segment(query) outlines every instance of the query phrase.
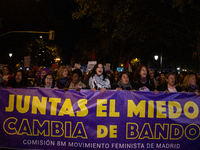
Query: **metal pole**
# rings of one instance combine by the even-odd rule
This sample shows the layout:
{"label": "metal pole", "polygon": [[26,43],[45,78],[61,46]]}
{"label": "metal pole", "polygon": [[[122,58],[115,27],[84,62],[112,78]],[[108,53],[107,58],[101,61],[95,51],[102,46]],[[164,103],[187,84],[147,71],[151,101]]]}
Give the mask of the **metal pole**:
{"label": "metal pole", "polygon": [[0,34],[0,38],[5,35],[7,34],[14,33],[36,33],[49,34],[49,32],[45,32],[37,31],[10,31],[5,33],[1,35]]}
{"label": "metal pole", "polygon": [[160,67],[162,72],[162,49],[161,51],[160,62]]}

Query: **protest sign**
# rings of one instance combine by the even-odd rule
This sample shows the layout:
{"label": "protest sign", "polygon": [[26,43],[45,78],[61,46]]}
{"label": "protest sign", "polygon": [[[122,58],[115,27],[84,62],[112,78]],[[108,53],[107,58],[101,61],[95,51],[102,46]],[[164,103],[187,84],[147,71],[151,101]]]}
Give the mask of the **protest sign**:
{"label": "protest sign", "polygon": [[88,61],[87,70],[88,74],[89,72],[89,71],[93,69],[94,65],[98,62],[96,61]]}
{"label": "protest sign", "polygon": [[24,68],[29,68],[30,66],[30,60],[31,62],[30,56],[24,56]]}

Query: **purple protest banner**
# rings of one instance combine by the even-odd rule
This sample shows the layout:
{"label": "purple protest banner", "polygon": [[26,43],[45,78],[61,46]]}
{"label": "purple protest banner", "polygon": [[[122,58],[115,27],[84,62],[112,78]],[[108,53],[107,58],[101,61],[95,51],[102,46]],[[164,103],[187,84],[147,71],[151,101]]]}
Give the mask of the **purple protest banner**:
{"label": "purple protest banner", "polygon": [[0,108],[0,147],[8,148],[29,149],[118,149],[190,149],[195,150],[199,149],[200,145],[199,139],[200,133],[200,118],[199,114],[200,98],[192,93],[172,93],[168,94],[161,92],[157,95],[153,92],[137,92],[108,90],[103,93],[86,90],[81,90],[79,93],[74,90],[70,90],[66,92],[63,90],[41,89],[0,89],[0,99],[1,103]]}

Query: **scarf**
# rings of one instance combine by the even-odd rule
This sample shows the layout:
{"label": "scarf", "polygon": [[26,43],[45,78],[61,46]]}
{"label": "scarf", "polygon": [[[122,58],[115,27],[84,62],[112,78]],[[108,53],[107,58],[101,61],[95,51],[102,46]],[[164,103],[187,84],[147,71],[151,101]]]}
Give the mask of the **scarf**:
{"label": "scarf", "polygon": [[120,81],[119,80],[117,84],[121,87],[119,88],[121,88],[125,90],[131,90],[132,88],[131,83],[130,85],[130,81],[128,84],[124,84]]}
{"label": "scarf", "polygon": [[99,76],[95,74],[92,78],[91,76],[91,81],[89,81],[90,88],[96,88],[98,90],[102,88],[111,88],[109,79],[107,78],[105,78],[105,80],[103,75]]}
{"label": "scarf", "polygon": [[43,87],[48,88],[50,89],[52,86],[53,85],[49,86],[46,86],[46,85]]}
{"label": "scarf", "polygon": [[140,82],[142,83],[146,83],[147,81],[147,77],[143,77],[145,78],[140,78]]}
{"label": "scarf", "polygon": [[197,85],[188,85],[193,89],[194,89],[198,88]]}
{"label": "scarf", "polygon": [[3,78],[4,81],[8,82],[8,79],[9,75],[4,75]]}
{"label": "scarf", "polygon": [[68,78],[66,76],[65,78],[61,78],[60,81],[60,82],[62,85],[66,85]]}
{"label": "scarf", "polygon": [[101,83],[103,80],[103,75],[98,76],[98,74],[97,76],[95,73],[94,78],[97,84],[98,82],[98,84]]}

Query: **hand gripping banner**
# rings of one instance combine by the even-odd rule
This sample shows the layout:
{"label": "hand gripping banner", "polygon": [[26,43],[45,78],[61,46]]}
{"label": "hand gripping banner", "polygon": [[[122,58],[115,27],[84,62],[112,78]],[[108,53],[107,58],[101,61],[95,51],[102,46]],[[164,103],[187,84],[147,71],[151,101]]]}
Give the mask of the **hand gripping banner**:
{"label": "hand gripping banner", "polygon": [[153,92],[138,92],[108,90],[103,93],[86,90],[82,90],[78,92],[74,90],[70,90],[66,92],[63,90],[41,89],[34,88],[32,89],[0,89],[0,99],[1,103],[0,108],[0,147],[8,148],[29,149],[102,149],[164,149],[199,150],[200,146],[200,118],[199,114],[200,98],[192,93],[172,93],[168,94],[161,92],[157,95]]}

